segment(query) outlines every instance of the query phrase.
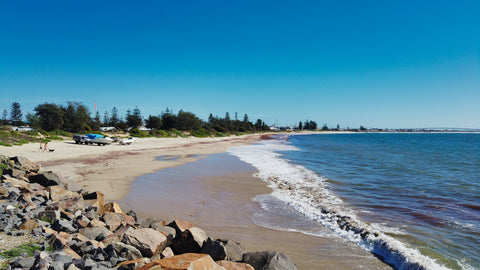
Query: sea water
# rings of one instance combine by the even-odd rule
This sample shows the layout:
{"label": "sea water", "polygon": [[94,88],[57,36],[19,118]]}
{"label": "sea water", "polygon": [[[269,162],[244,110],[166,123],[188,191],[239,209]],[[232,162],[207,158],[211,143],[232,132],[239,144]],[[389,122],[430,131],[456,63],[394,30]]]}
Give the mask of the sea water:
{"label": "sea water", "polygon": [[[271,194],[257,196],[254,200],[261,204],[263,209],[254,215],[256,224],[274,229],[297,231],[307,234],[346,239],[369,251],[396,269],[480,269],[480,134],[448,133],[358,133],[354,134],[326,134],[279,136],[252,145],[230,148],[229,153],[254,166],[259,172],[255,175],[268,183],[273,190]],[[281,216],[288,216],[292,222],[277,224],[277,220],[286,220]]]}

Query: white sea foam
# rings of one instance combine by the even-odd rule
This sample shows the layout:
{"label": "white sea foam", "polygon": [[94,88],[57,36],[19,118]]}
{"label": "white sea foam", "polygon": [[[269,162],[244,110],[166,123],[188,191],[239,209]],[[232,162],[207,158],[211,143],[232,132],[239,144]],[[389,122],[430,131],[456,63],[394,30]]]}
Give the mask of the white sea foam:
{"label": "white sea foam", "polygon": [[338,236],[353,242],[365,249],[379,256],[383,257],[386,262],[393,265],[398,269],[448,269],[431,258],[423,255],[416,249],[409,247],[405,244],[383,233],[399,230],[394,229],[386,230],[380,226],[372,226],[360,220],[348,206],[328,189],[328,184],[325,178],[319,176],[314,172],[302,166],[293,164],[287,160],[282,158],[278,151],[296,151],[300,150],[284,141],[276,140],[269,140],[253,145],[230,148],[228,152],[236,156],[243,161],[249,163],[258,170],[257,176],[268,184],[273,190],[271,195],[280,200],[308,218],[317,222],[330,229]]}

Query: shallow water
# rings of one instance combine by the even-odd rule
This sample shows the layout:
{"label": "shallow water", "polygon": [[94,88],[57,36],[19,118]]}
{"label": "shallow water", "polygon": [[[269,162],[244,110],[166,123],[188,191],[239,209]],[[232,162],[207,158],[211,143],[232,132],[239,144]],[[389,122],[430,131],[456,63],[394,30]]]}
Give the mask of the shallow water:
{"label": "shallow water", "polygon": [[260,196],[256,198],[266,212],[257,217],[256,222],[262,226],[271,227],[279,226],[276,219],[285,214],[284,205],[292,208],[304,218],[297,218],[298,223],[289,224],[288,229],[316,235],[326,236],[325,228],[339,238],[346,239],[375,254],[399,269],[423,268],[428,269],[480,269],[480,210],[480,134],[321,134],[313,135],[290,136],[287,140],[280,139],[261,142],[255,145],[232,148],[228,152],[259,169],[258,176],[269,184],[275,191],[268,197]]}
{"label": "shallow water", "polygon": [[[391,269],[372,255],[346,240],[337,237],[328,229],[310,220],[290,206],[280,203],[271,195],[271,191],[260,179],[253,177],[256,169],[234,156],[225,153],[211,155],[201,158],[197,161],[142,176],[132,183],[130,193],[118,203],[125,209],[133,209],[141,219],[153,216],[164,220],[180,219],[193,222],[203,229],[212,237],[228,239],[240,242],[250,251],[275,250],[286,254],[292,258],[299,269]],[[308,227],[311,233],[298,233],[291,227]],[[162,157],[158,161],[171,159],[176,157]],[[272,210],[269,206],[282,208]]]}

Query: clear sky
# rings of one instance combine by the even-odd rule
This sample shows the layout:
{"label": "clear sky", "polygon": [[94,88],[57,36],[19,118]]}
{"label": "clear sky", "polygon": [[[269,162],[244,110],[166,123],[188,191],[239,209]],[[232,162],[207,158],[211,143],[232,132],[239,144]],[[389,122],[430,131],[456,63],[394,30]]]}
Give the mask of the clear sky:
{"label": "clear sky", "polygon": [[253,121],[260,117],[269,124],[291,125],[307,119],[331,126],[352,127],[363,126],[385,128],[416,127],[455,127],[480,128],[480,1],[412,1],[408,0],[394,1],[319,1],[180,1],[16,1],[1,1],[0,15],[0,110],[10,110],[13,101],[20,102],[24,115],[40,103],[51,102],[64,105],[68,101],[78,101],[88,106],[93,115],[95,101],[101,114],[116,106],[123,116],[128,108],[138,106],[144,117],[160,114],[167,106],[176,112],[181,109],[193,112],[204,120],[212,113],[223,117],[228,110],[232,118],[237,111],[240,119],[246,112]]}

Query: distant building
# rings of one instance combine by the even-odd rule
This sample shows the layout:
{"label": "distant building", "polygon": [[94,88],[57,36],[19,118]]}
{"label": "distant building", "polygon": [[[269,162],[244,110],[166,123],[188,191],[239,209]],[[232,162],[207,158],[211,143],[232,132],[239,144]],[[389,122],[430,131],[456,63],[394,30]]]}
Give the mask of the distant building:
{"label": "distant building", "polygon": [[270,130],[275,131],[279,131],[279,128],[275,126],[270,126],[270,128],[269,126]]}

